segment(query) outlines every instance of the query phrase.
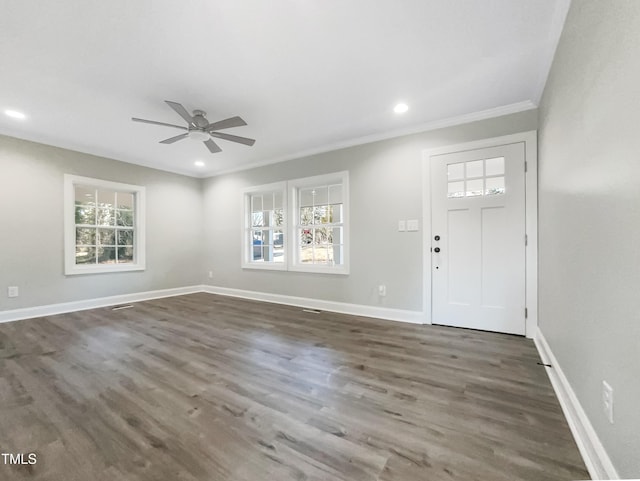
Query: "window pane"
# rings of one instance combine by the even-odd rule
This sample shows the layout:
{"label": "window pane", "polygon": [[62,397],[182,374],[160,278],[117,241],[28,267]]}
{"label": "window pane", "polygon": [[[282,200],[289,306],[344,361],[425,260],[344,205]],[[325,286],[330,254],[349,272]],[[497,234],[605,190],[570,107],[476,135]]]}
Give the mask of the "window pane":
{"label": "window pane", "polygon": [[343,245],[335,244],[332,246],[332,250],[333,262],[336,265],[342,265],[343,263]]}
{"label": "window pane", "polygon": [[484,169],[484,163],[481,159],[477,161],[472,161],[466,162],[466,178],[475,177],[482,177],[484,174],[483,167]]}
{"label": "window pane", "polygon": [[473,196],[479,196],[483,195],[483,179],[477,179],[475,180],[467,180],[466,183],[467,187],[466,192],[466,196],[470,197]]}
{"label": "window pane", "polygon": [[117,192],[117,207],[120,209],[124,209],[133,210],[134,204],[133,194],[129,193]]}
{"label": "window pane", "polygon": [[449,182],[448,185],[448,192],[447,196],[450,198],[464,197],[464,181],[460,181],[462,182]]}
{"label": "window pane", "polygon": [[456,180],[460,180],[464,179],[464,163],[457,163],[453,164],[448,164],[447,169],[448,180],[451,181]]}
{"label": "window pane", "polygon": [[341,227],[333,227],[332,230],[332,235],[331,242],[334,244],[344,244],[343,235],[344,229]]}
{"label": "window pane", "polygon": [[98,264],[111,264],[115,263],[115,247],[97,247]]}
{"label": "window pane", "polygon": [[342,223],[343,221],[342,213],[343,211],[343,205],[341,204],[335,204],[330,206],[329,205],[330,211],[330,222],[335,223]]}
{"label": "window pane", "polygon": [[279,227],[284,225],[284,210],[282,209],[276,209],[274,212],[274,220],[273,225],[274,225]]}
{"label": "window pane", "polygon": [[328,203],[328,186],[323,186],[321,187],[317,187],[313,189],[312,193],[314,197],[314,205],[322,205]]}
{"label": "window pane", "polygon": [[273,262],[284,262],[284,231],[273,231]]}
{"label": "window pane", "polygon": [[282,192],[279,191],[274,193],[274,209],[283,209],[283,199]]}
{"label": "window pane", "polygon": [[252,195],[251,198],[251,211],[254,212],[261,211],[263,210],[262,195]]}
{"label": "window pane", "polygon": [[95,190],[94,188],[77,185],[75,187],[75,204],[80,205],[95,206]]}
{"label": "window pane", "polygon": [[116,212],[117,220],[117,226],[124,226],[133,227],[134,219],[134,215],[133,211],[123,211],[119,210]]}
{"label": "window pane", "polygon": [[100,245],[115,245],[115,229],[98,229],[98,238],[97,243]]}
{"label": "window pane", "polygon": [[263,226],[264,224],[264,214],[261,210],[260,212],[252,212],[251,217],[252,227],[258,226]]}
{"label": "window pane", "polygon": [[273,195],[274,194],[270,193],[268,194],[264,194],[263,197],[263,210],[268,211],[273,210],[273,206],[274,204],[273,199]]}
{"label": "window pane", "polygon": [[321,228],[316,228],[314,234],[314,243],[317,245],[325,245],[329,243],[333,243],[333,229],[329,227],[325,227]]}
{"label": "window pane", "polygon": [[314,205],[314,189],[299,189],[299,203],[300,207],[306,207]]}
{"label": "window pane", "polygon": [[109,209],[99,208],[97,211],[97,225],[110,226],[114,225],[115,219],[115,212],[113,209]]}
{"label": "window pane", "polygon": [[77,206],[75,209],[75,224],[82,224],[95,225],[96,220],[95,217],[96,210],[94,207],[86,206]]}
{"label": "window pane", "polygon": [[133,246],[134,237],[134,233],[133,230],[118,230],[118,245],[121,246]]}
{"label": "window pane", "polygon": [[499,195],[505,193],[505,186],[504,177],[495,177],[491,178],[486,178],[486,186],[485,195]]}
{"label": "window pane", "polygon": [[118,257],[117,262],[120,263],[132,263],[133,261],[133,247],[119,247],[117,253],[118,251]]}
{"label": "window pane", "polygon": [[102,190],[98,189],[98,207],[111,208],[115,207],[115,192],[107,190]]}
{"label": "window pane", "polygon": [[340,204],[343,202],[342,197],[342,185],[331,185],[333,186],[329,186],[329,196],[328,203],[333,204]]}
{"label": "window pane", "polygon": [[314,213],[313,215],[315,224],[325,224],[329,222],[329,210],[327,205],[323,205],[314,207]]}
{"label": "window pane", "polygon": [[96,245],[96,229],[92,228],[76,228],[76,245]]}
{"label": "window pane", "polygon": [[313,208],[311,207],[302,207],[300,210],[300,222],[299,220],[300,225],[308,225],[313,223]]}
{"label": "window pane", "polygon": [[504,174],[504,157],[497,157],[499,158],[486,159],[485,162],[486,176],[494,175],[499,175]]}
{"label": "window pane", "polygon": [[76,247],[76,252],[75,259],[77,265],[82,264],[96,264],[96,247]]}

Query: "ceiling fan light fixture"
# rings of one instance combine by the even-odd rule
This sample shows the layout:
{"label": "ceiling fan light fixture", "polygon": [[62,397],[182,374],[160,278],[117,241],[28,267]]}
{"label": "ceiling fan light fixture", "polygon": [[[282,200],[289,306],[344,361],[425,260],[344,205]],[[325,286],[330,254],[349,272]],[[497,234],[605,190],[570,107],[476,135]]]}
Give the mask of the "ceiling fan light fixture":
{"label": "ceiling fan light fixture", "polygon": [[197,130],[193,129],[195,130],[189,130],[188,134],[189,138],[194,140],[201,141],[205,141],[209,139],[210,137],[209,133],[204,131],[205,130]]}

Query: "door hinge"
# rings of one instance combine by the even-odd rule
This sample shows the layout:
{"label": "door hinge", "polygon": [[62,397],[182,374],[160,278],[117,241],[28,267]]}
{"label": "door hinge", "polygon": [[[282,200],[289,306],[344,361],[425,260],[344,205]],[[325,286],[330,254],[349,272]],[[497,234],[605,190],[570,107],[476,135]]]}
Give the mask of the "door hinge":
{"label": "door hinge", "polygon": [[524,164],[524,168],[525,174],[528,170],[528,162],[525,162]]}
{"label": "door hinge", "polygon": [[525,246],[528,246],[528,235],[525,234]]}
{"label": "door hinge", "polygon": [[529,318],[528,317],[528,308],[525,307],[525,319]]}

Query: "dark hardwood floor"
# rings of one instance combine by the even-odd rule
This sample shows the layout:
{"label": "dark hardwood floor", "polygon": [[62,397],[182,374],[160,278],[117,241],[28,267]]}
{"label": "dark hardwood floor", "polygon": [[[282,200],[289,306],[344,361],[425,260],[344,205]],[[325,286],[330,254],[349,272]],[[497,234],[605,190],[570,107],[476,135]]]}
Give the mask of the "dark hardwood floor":
{"label": "dark hardwood floor", "polygon": [[119,481],[176,480],[185,481],[342,480],[346,481],[481,480],[501,481],[589,479],[532,341],[520,337],[433,326],[421,326],[329,313],[305,313],[299,308],[241,300],[204,293],[137,303],[130,310],[97,309],[0,325],[0,453],[37,453],[36,465],[5,465],[0,458],[1,481],[32,479],[51,481]]}

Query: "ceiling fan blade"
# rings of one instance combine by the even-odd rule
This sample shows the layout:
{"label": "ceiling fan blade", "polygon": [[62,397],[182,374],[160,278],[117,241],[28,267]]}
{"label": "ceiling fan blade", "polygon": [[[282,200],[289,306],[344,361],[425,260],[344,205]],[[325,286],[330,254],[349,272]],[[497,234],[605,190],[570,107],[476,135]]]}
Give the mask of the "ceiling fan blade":
{"label": "ceiling fan blade", "polygon": [[207,147],[211,153],[217,153],[222,151],[222,149],[211,139],[202,142],[207,146]]}
{"label": "ceiling fan blade", "polygon": [[188,133],[184,133],[177,136],[166,139],[162,141],[160,141],[160,143],[165,144],[171,144],[177,141],[187,138],[189,134]]}
{"label": "ceiling fan blade", "polygon": [[234,127],[244,126],[248,124],[239,116],[234,117],[230,118],[220,121],[211,123],[204,129],[210,132],[212,131]]}
{"label": "ceiling fan blade", "polygon": [[175,125],[162,122],[155,121],[137,118],[132,118],[132,121],[140,122],[145,123],[164,126],[172,127],[177,128],[183,130],[188,130],[186,127],[182,126]]}
{"label": "ceiling fan blade", "polygon": [[250,146],[254,145],[255,141],[254,139],[227,134],[219,132],[209,132],[211,136],[222,139],[230,141],[239,143]]}
{"label": "ceiling fan blade", "polygon": [[179,103],[165,100],[165,103],[168,105],[177,113],[189,124],[196,126],[193,118],[183,106]]}

